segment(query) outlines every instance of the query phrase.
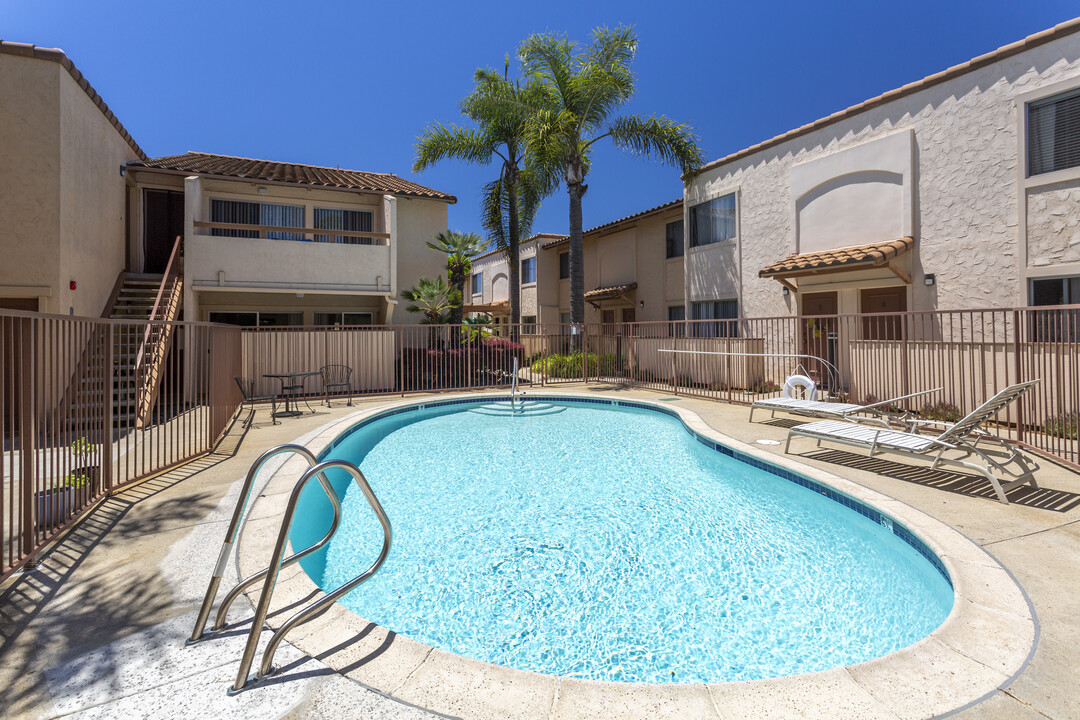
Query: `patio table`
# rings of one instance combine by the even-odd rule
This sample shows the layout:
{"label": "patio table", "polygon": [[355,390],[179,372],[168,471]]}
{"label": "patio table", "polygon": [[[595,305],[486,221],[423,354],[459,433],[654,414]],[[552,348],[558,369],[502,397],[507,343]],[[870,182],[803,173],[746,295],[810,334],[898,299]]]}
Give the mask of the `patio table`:
{"label": "patio table", "polygon": [[[263,377],[280,380],[280,391],[277,396],[284,401],[284,410],[274,413],[272,417],[296,417],[304,414],[298,409],[296,401],[302,393],[304,386],[303,380],[308,377],[318,376],[321,372],[310,372],[264,374]],[[292,403],[292,409],[290,409],[290,399]]]}

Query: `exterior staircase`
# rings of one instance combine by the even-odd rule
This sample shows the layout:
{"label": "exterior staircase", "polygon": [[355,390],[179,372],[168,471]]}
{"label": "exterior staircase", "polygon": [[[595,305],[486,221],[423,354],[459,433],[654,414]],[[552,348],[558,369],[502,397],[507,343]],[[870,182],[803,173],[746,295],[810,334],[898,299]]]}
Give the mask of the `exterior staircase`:
{"label": "exterior staircase", "polygon": [[[114,320],[130,320],[139,322],[104,325],[95,328],[60,408],[71,418],[87,417],[99,412],[107,397],[101,378],[112,375],[113,426],[141,428],[149,424],[175,333],[174,321],[178,318],[182,299],[182,260],[178,255],[179,237],[165,275],[121,272],[102,317]],[[111,360],[111,373],[107,369]]]}

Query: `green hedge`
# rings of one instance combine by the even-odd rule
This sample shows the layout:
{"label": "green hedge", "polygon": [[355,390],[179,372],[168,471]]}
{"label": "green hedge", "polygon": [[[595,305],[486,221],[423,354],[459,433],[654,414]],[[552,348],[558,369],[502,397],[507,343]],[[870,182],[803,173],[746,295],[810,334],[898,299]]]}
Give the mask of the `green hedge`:
{"label": "green hedge", "polygon": [[[580,379],[582,375],[582,352],[577,351],[567,355],[551,355],[537,359],[533,362],[531,367],[533,372],[542,373],[549,377],[571,379]],[[608,354],[598,355],[594,353],[588,353],[585,358],[588,368],[588,376],[593,377],[600,375],[611,375],[615,373],[617,367],[616,356]]]}

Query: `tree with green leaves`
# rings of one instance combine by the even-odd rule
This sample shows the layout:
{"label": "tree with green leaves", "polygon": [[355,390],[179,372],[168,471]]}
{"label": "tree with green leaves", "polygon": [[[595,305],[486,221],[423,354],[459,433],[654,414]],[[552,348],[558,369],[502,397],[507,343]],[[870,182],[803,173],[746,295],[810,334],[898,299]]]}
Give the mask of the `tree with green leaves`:
{"label": "tree with green leaves", "polygon": [[545,106],[534,115],[527,129],[528,146],[539,164],[555,164],[561,168],[569,196],[571,322],[584,323],[584,297],[582,199],[589,187],[584,183],[591,166],[592,151],[596,143],[607,138],[618,148],[661,161],[680,168],[686,181],[705,160],[691,128],[662,116],[616,115],[616,111],[632,98],[635,90],[635,80],[631,67],[637,47],[637,38],[633,28],[621,26],[613,30],[598,28],[594,31],[592,45],[578,51],[575,44],[560,36],[541,34],[530,36],[520,48],[523,73],[544,85]]}
{"label": "tree with green leaves", "polygon": [[414,172],[419,172],[449,157],[474,164],[487,165],[497,161],[500,166],[499,177],[485,185],[482,192],[482,222],[497,246],[505,252],[509,266],[511,325],[515,330],[520,320],[520,239],[529,232],[541,199],[554,189],[558,178],[551,166],[542,166],[533,161],[525,138],[526,128],[539,107],[545,91],[537,81],[524,84],[509,79],[509,57],[503,73],[481,69],[475,73],[475,89],[461,104],[462,114],[477,124],[475,128],[453,125],[432,125],[418,140]]}
{"label": "tree with green leaves", "polygon": [[427,247],[447,255],[447,275],[450,286],[456,290],[458,302],[452,306],[449,312],[448,322],[455,325],[461,324],[463,319],[463,301],[465,285],[471,271],[471,261],[486,250],[487,244],[479,234],[449,231],[437,233],[434,237],[435,242],[427,242]]}
{"label": "tree with green leaves", "polygon": [[407,312],[422,314],[421,324],[444,324],[449,322],[449,314],[452,307],[460,305],[461,295],[456,288],[446,283],[440,275],[434,278],[421,277],[413,287],[401,292],[402,299],[411,302],[405,308]]}

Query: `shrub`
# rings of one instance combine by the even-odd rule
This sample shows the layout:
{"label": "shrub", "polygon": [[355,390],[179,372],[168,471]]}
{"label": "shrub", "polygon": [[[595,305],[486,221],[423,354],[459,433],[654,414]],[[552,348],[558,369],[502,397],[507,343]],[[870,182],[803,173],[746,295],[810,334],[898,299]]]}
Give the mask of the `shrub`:
{"label": "shrub", "polygon": [[490,337],[478,342],[474,342],[461,346],[438,349],[407,348],[401,353],[408,389],[434,389],[469,386],[470,382],[475,386],[495,383],[508,382],[513,370],[513,361],[516,356],[520,365],[524,358],[524,345],[504,338]]}
{"label": "shrub", "polygon": [[[582,375],[583,355],[580,350],[569,354],[561,355],[555,354],[540,358],[534,361],[531,367],[533,372],[542,373],[549,377],[568,379],[580,379]],[[589,377],[614,374],[617,369],[617,363],[615,355],[605,354],[587,353],[584,359]]]}
{"label": "shrub", "polygon": [[963,418],[964,414],[957,406],[945,401],[925,405],[922,409],[920,414],[925,418],[930,420],[937,421],[954,423]]}
{"label": "shrub", "polygon": [[1073,411],[1054,416],[1048,419],[1043,431],[1052,436],[1075,440],[1080,436],[1080,411]]}

